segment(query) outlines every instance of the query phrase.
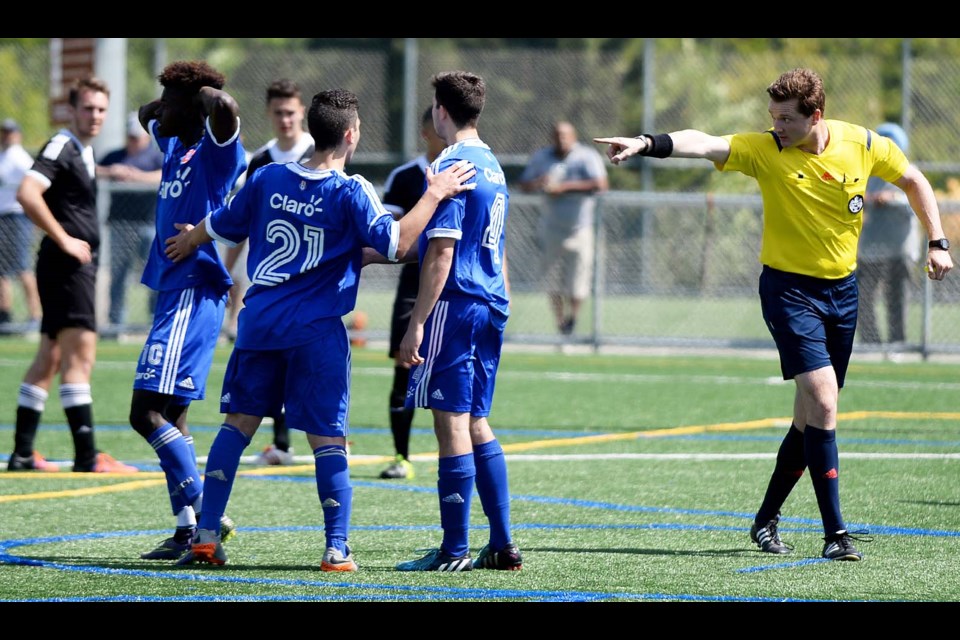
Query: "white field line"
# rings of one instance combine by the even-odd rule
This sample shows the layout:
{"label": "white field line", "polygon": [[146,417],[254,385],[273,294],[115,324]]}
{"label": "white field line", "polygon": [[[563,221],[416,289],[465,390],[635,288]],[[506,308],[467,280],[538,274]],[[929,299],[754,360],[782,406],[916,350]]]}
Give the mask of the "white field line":
{"label": "white field line", "polygon": [[[722,461],[743,460],[771,460],[776,458],[776,452],[766,453],[651,453],[565,454],[505,454],[508,462],[559,462],[601,460]],[[846,453],[841,451],[839,455],[842,459],[855,460],[960,460],[960,453],[860,453],[852,452]],[[384,455],[350,455],[351,464],[359,466],[392,462],[395,457]],[[428,462],[437,460],[436,454],[412,454],[411,461]],[[293,460],[296,465],[313,464],[313,457],[308,455],[294,455]],[[243,456],[240,462],[248,464],[254,463],[256,456]],[[205,464],[205,457],[198,457],[198,463]],[[284,467],[270,467],[278,470]]]}
{"label": "white field line", "polygon": [[[522,372],[500,371],[497,379],[530,380],[549,380],[553,382],[576,384],[590,383],[603,384],[608,383],[649,384],[675,383],[679,380],[686,383],[728,385],[781,385],[794,383],[775,376],[744,377],[740,376],[711,376],[678,374],[636,374],[622,373],[616,374],[572,372]],[[880,381],[858,380],[848,378],[846,388],[879,388],[943,390],[956,391],[960,390],[960,382],[936,381]],[[388,377],[393,375],[393,369],[385,367],[361,367],[353,366],[352,372],[354,376]],[[130,361],[101,360],[96,363],[97,368],[134,371],[136,362]],[[6,358],[0,358],[0,367],[24,367],[25,361]],[[219,371],[225,370],[225,364],[215,362],[211,369]]]}

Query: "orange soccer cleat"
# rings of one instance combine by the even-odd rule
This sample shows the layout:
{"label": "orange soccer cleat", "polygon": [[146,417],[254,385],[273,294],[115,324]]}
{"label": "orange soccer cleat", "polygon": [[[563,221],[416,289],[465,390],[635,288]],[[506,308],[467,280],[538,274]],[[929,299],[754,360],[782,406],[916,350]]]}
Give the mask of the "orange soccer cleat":
{"label": "orange soccer cleat", "polygon": [[99,473],[134,473],[139,472],[139,468],[125,464],[117,460],[105,452],[99,452],[96,457],[96,461],[94,466],[93,471]]}

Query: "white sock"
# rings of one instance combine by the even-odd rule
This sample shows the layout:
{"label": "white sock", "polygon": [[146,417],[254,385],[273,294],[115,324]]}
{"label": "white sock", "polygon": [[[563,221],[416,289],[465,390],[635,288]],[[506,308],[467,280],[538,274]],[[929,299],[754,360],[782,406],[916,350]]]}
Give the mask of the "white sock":
{"label": "white sock", "polygon": [[42,413],[45,407],[45,403],[49,395],[47,391],[38,386],[23,382],[20,386],[17,405]]}
{"label": "white sock", "polygon": [[177,515],[177,528],[191,527],[195,527],[197,523],[195,512],[193,506],[185,506]]}

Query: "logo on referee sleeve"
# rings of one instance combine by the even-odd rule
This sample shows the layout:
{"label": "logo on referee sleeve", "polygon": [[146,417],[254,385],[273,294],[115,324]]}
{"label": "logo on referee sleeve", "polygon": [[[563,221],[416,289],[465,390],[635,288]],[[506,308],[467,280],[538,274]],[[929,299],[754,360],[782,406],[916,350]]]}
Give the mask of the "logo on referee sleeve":
{"label": "logo on referee sleeve", "polygon": [[850,213],[855,214],[859,213],[863,209],[864,203],[863,196],[858,194],[851,198],[848,203],[848,209]]}

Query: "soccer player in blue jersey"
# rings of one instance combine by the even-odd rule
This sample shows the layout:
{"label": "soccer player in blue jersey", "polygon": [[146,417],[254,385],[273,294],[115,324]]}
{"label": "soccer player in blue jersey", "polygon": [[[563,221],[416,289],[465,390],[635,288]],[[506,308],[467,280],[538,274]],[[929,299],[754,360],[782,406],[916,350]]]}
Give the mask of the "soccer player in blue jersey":
{"label": "soccer player in blue jersey", "polygon": [[[160,98],[141,107],[138,115],[144,127],[165,153],[156,209],[156,234],[141,282],[158,293],[153,323],[137,365],[129,419],[133,428],[154,448],[165,474],[170,501],[177,523],[174,535],[162,541],[155,549],[140,556],[145,559],[178,559],[188,550],[196,528],[196,515],[202,511],[203,482],[197,467],[195,448],[186,421],[190,402],[205,397],[205,386],[223,320],[227,295],[232,281],[214,245],[206,245],[188,259],[176,262],[166,256],[164,240],[177,232],[176,224],[198,224],[207,213],[221,206],[246,165],[246,156],[240,137],[239,108],[234,98],[223,90],[225,76],[202,61],[177,61],[165,66],[158,78],[163,90]],[[233,523],[225,516],[223,524],[225,538],[233,533]]]}
{"label": "soccer player in blue jersey", "polygon": [[237,337],[224,379],[220,410],[227,416],[212,445],[206,467],[205,503],[192,549],[177,564],[207,563],[221,565],[227,561],[218,526],[231,492],[241,456],[265,416],[274,415],[284,406],[290,427],[305,431],[314,455],[317,490],[324,516],[326,548],[319,568],[324,571],[355,571],[357,567],[348,540],[352,498],[346,447],[350,385],[351,355],[349,337],[341,317],[354,310],[365,246],[394,262],[406,257],[440,200],[474,187],[464,183],[475,174],[470,163],[460,163],[440,174],[427,173],[427,189],[415,207],[398,222],[383,205],[371,184],[361,176],[343,173],[361,138],[357,96],[344,89],[332,89],[314,95],[308,114],[308,126],[317,148],[307,162],[270,163],[252,174],[228,205],[214,211],[195,227],[186,224],[178,236],[167,239],[167,255],[178,262],[189,259],[196,247],[208,247],[212,238],[230,245],[249,239],[247,268],[251,283],[239,318]]}
{"label": "soccer player in blue jersey", "polygon": [[[478,75],[463,71],[442,72],[432,77],[434,92],[432,117],[435,129],[448,145],[431,166],[435,172],[453,163],[468,159],[476,168],[476,188],[441,204],[419,240],[420,277],[419,292],[399,351],[402,360],[412,365],[407,395],[408,406],[431,408],[439,447],[438,494],[443,538],[440,546],[420,558],[396,565],[398,571],[464,571],[474,569],[520,570],[523,556],[511,537],[509,487],[504,453],[488,422],[509,307],[505,236],[509,197],[504,172],[489,146],[480,139],[477,126],[485,101],[485,81]],[[490,528],[488,542],[473,561],[469,549],[468,531],[474,482]]]}
{"label": "soccer player in blue jersey", "polygon": [[823,559],[859,562],[863,554],[854,546],[841,514],[839,491],[839,456],[836,441],[838,401],[850,360],[858,312],[857,255],[866,187],[871,176],[878,176],[905,191],[930,240],[926,263],[929,279],[940,280],[953,268],[933,188],[921,171],[911,163],[893,141],[856,124],[824,118],[825,97],[822,79],[814,70],[799,68],[784,73],[768,87],[768,110],[772,125],[767,131],[714,136],[693,129],[629,137],[594,138],[595,142],[608,144],[607,155],[615,165],[633,156],[704,158],[713,162],[717,170],[738,172],[756,178],[763,198],[763,230],[759,290],[763,317],[778,348],[783,379],[795,379],[793,421],[778,450],[775,466],[749,535],[762,552],[784,554],[793,551],[779,536],[780,508],[808,467],[822,520],[824,534]]}

